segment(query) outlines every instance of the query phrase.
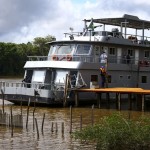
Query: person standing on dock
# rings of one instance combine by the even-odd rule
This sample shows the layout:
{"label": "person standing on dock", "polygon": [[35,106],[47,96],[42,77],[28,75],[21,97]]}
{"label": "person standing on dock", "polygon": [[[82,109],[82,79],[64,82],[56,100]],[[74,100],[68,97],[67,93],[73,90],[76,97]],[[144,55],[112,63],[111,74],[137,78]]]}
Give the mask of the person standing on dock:
{"label": "person standing on dock", "polygon": [[104,66],[101,66],[100,68],[101,82],[101,87],[104,88],[105,87],[106,77],[106,71]]}

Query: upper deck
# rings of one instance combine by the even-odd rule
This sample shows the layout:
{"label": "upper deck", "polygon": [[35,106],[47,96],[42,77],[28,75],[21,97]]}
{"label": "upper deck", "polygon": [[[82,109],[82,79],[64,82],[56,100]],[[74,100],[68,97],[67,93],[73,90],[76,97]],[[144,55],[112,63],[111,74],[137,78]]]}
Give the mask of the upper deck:
{"label": "upper deck", "polygon": [[[149,66],[150,62],[150,37],[145,36],[145,32],[150,28],[150,21],[142,20],[135,16],[127,15],[122,16],[124,17],[118,18],[110,18],[94,19],[88,20],[84,19],[84,24],[83,32],[77,32],[65,33],[65,38],[61,41],[50,42],[50,50],[48,56],[33,56],[35,57],[29,56],[29,60],[33,61],[34,60],[39,61],[43,60],[54,61],[77,61],[94,63],[98,63],[100,58],[99,57],[102,51],[106,51],[108,58],[108,63],[124,64],[126,63],[126,59],[124,56],[130,53],[131,57],[130,64],[134,64],[137,65],[139,61],[140,63],[144,63],[145,66]],[[133,31],[135,31],[135,34],[127,32],[128,28],[132,28]],[[106,30],[106,25],[111,26],[110,31]],[[101,30],[97,30],[99,26]],[[139,30],[141,34],[137,34]]]}
{"label": "upper deck", "polygon": [[[85,25],[83,31],[84,32],[79,32],[65,33],[65,37],[67,37],[68,34],[69,36],[70,37],[65,39],[68,40],[69,38],[72,40],[94,41],[98,41],[110,43],[124,44],[129,45],[144,46],[149,47],[150,45],[150,37],[144,35],[146,31],[147,33],[150,28],[150,21],[142,20],[137,17],[138,16],[133,16],[125,14],[123,17],[117,18],[108,18],[96,19],[92,19],[88,20],[84,19]],[[106,30],[106,26],[109,26],[110,31],[108,31]],[[128,30],[129,28],[133,30],[131,32],[130,34]],[[98,27],[103,27],[102,29],[98,30],[97,31]],[[138,34],[139,30],[141,32]]]}

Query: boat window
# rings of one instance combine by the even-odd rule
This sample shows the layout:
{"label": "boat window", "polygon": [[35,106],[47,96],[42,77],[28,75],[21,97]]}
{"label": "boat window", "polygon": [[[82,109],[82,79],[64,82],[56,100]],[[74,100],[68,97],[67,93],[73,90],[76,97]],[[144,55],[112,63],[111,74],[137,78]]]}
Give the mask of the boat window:
{"label": "boat window", "polygon": [[107,79],[108,77],[108,83],[111,83],[112,77],[111,75],[108,75]]}
{"label": "boat window", "polygon": [[129,76],[128,74],[127,79],[130,80],[131,78],[130,74]]}
{"label": "boat window", "polygon": [[147,83],[147,76],[141,76],[141,83]]}
{"label": "boat window", "polygon": [[135,55],[133,54],[133,50],[132,49],[128,49],[128,54],[131,56]]}
{"label": "boat window", "polygon": [[48,56],[49,56],[55,52],[56,48],[56,46],[52,45],[50,48]]}
{"label": "boat window", "polygon": [[118,77],[121,79],[124,77],[121,75]]}
{"label": "boat window", "polygon": [[76,53],[77,54],[89,54],[91,46],[92,45],[88,45],[80,44],[77,46]]}
{"label": "boat window", "polygon": [[32,82],[44,82],[45,76],[45,70],[37,70],[39,71],[34,71],[33,75]]}
{"label": "boat window", "polygon": [[144,56],[145,58],[149,58],[150,56],[150,51],[146,50],[144,52]]}
{"label": "boat window", "polygon": [[109,50],[109,54],[112,55],[116,55],[116,49],[112,47],[110,47]]}
{"label": "boat window", "polygon": [[54,54],[58,55],[57,54],[59,55],[64,54],[72,54],[75,47],[75,45],[73,44],[64,44],[62,45],[55,45],[51,46],[50,50],[49,55]]}
{"label": "boat window", "polygon": [[59,71],[56,71],[56,76],[55,83],[65,83],[66,75],[67,73],[68,75],[68,71],[64,71],[63,70]]}

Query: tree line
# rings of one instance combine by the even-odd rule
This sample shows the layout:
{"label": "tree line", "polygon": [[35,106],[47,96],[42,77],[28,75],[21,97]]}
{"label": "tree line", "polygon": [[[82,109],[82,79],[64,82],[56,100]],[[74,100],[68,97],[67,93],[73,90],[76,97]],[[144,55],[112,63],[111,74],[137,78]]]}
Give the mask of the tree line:
{"label": "tree line", "polygon": [[14,43],[8,43],[0,42],[0,76],[20,76],[24,74],[24,70],[23,67],[28,59],[27,55],[28,56],[47,56],[48,54],[49,48],[49,44],[45,44],[48,42],[54,41],[57,39],[54,37],[49,35],[45,37],[38,37],[34,38],[33,42],[29,42],[25,44],[25,43],[18,44]]}

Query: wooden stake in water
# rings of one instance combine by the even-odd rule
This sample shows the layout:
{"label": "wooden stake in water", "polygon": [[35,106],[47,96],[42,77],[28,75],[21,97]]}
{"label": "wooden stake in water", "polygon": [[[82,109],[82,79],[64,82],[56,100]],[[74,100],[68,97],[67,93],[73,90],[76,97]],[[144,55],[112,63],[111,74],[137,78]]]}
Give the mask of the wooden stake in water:
{"label": "wooden stake in water", "polygon": [[21,105],[20,103],[21,109],[20,107],[21,111],[21,117],[22,115],[22,97],[21,100]]}
{"label": "wooden stake in water", "polygon": [[62,122],[62,134],[64,134],[64,122]]}
{"label": "wooden stake in water", "polygon": [[2,105],[3,113],[3,115],[5,111],[4,110],[4,99],[5,95],[4,97],[4,92],[1,88],[2,98],[2,103],[3,101]]}
{"label": "wooden stake in water", "polygon": [[53,123],[52,121],[51,128],[51,132],[53,132]]}
{"label": "wooden stake in water", "polygon": [[55,123],[56,133],[58,131],[58,127],[57,122]]}
{"label": "wooden stake in water", "polygon": [[39,133],[37,120],[35,117],[35,121],[37,133],[37,139],[39,139]]}
{"label": "wooden stake in water", "polygon": [[42,122],[42,126],[41,129],[43,135],[43,130],[45,117],[45,113],[44,113]]}
{"label": "wooden stake in water", "polygon": [[70,133],[72,133],[72,106],[70,106]]}
{"label": "wooden stake in water", "polygon": [[30,98],[29,98],[27,111],[27,115],[26,126],[26,130],[28,127],[28,122],[29,112],[30,102]]}
{"label": "wooden stake in water", "polygon": [[13,118],[12,109],[12,105],[10,108],[10,114],[11,126],[11,137],[13,137]]}
{"label": "wooden stake in water", "polygon": [[33,132],[34,130],[34,126],[35,122],[34,124],[35,121],[34,117],[35,119],[34,115],[35,117],[34,113],[35,115],[35,109],[36,109],[34,106],[33,115]]}

